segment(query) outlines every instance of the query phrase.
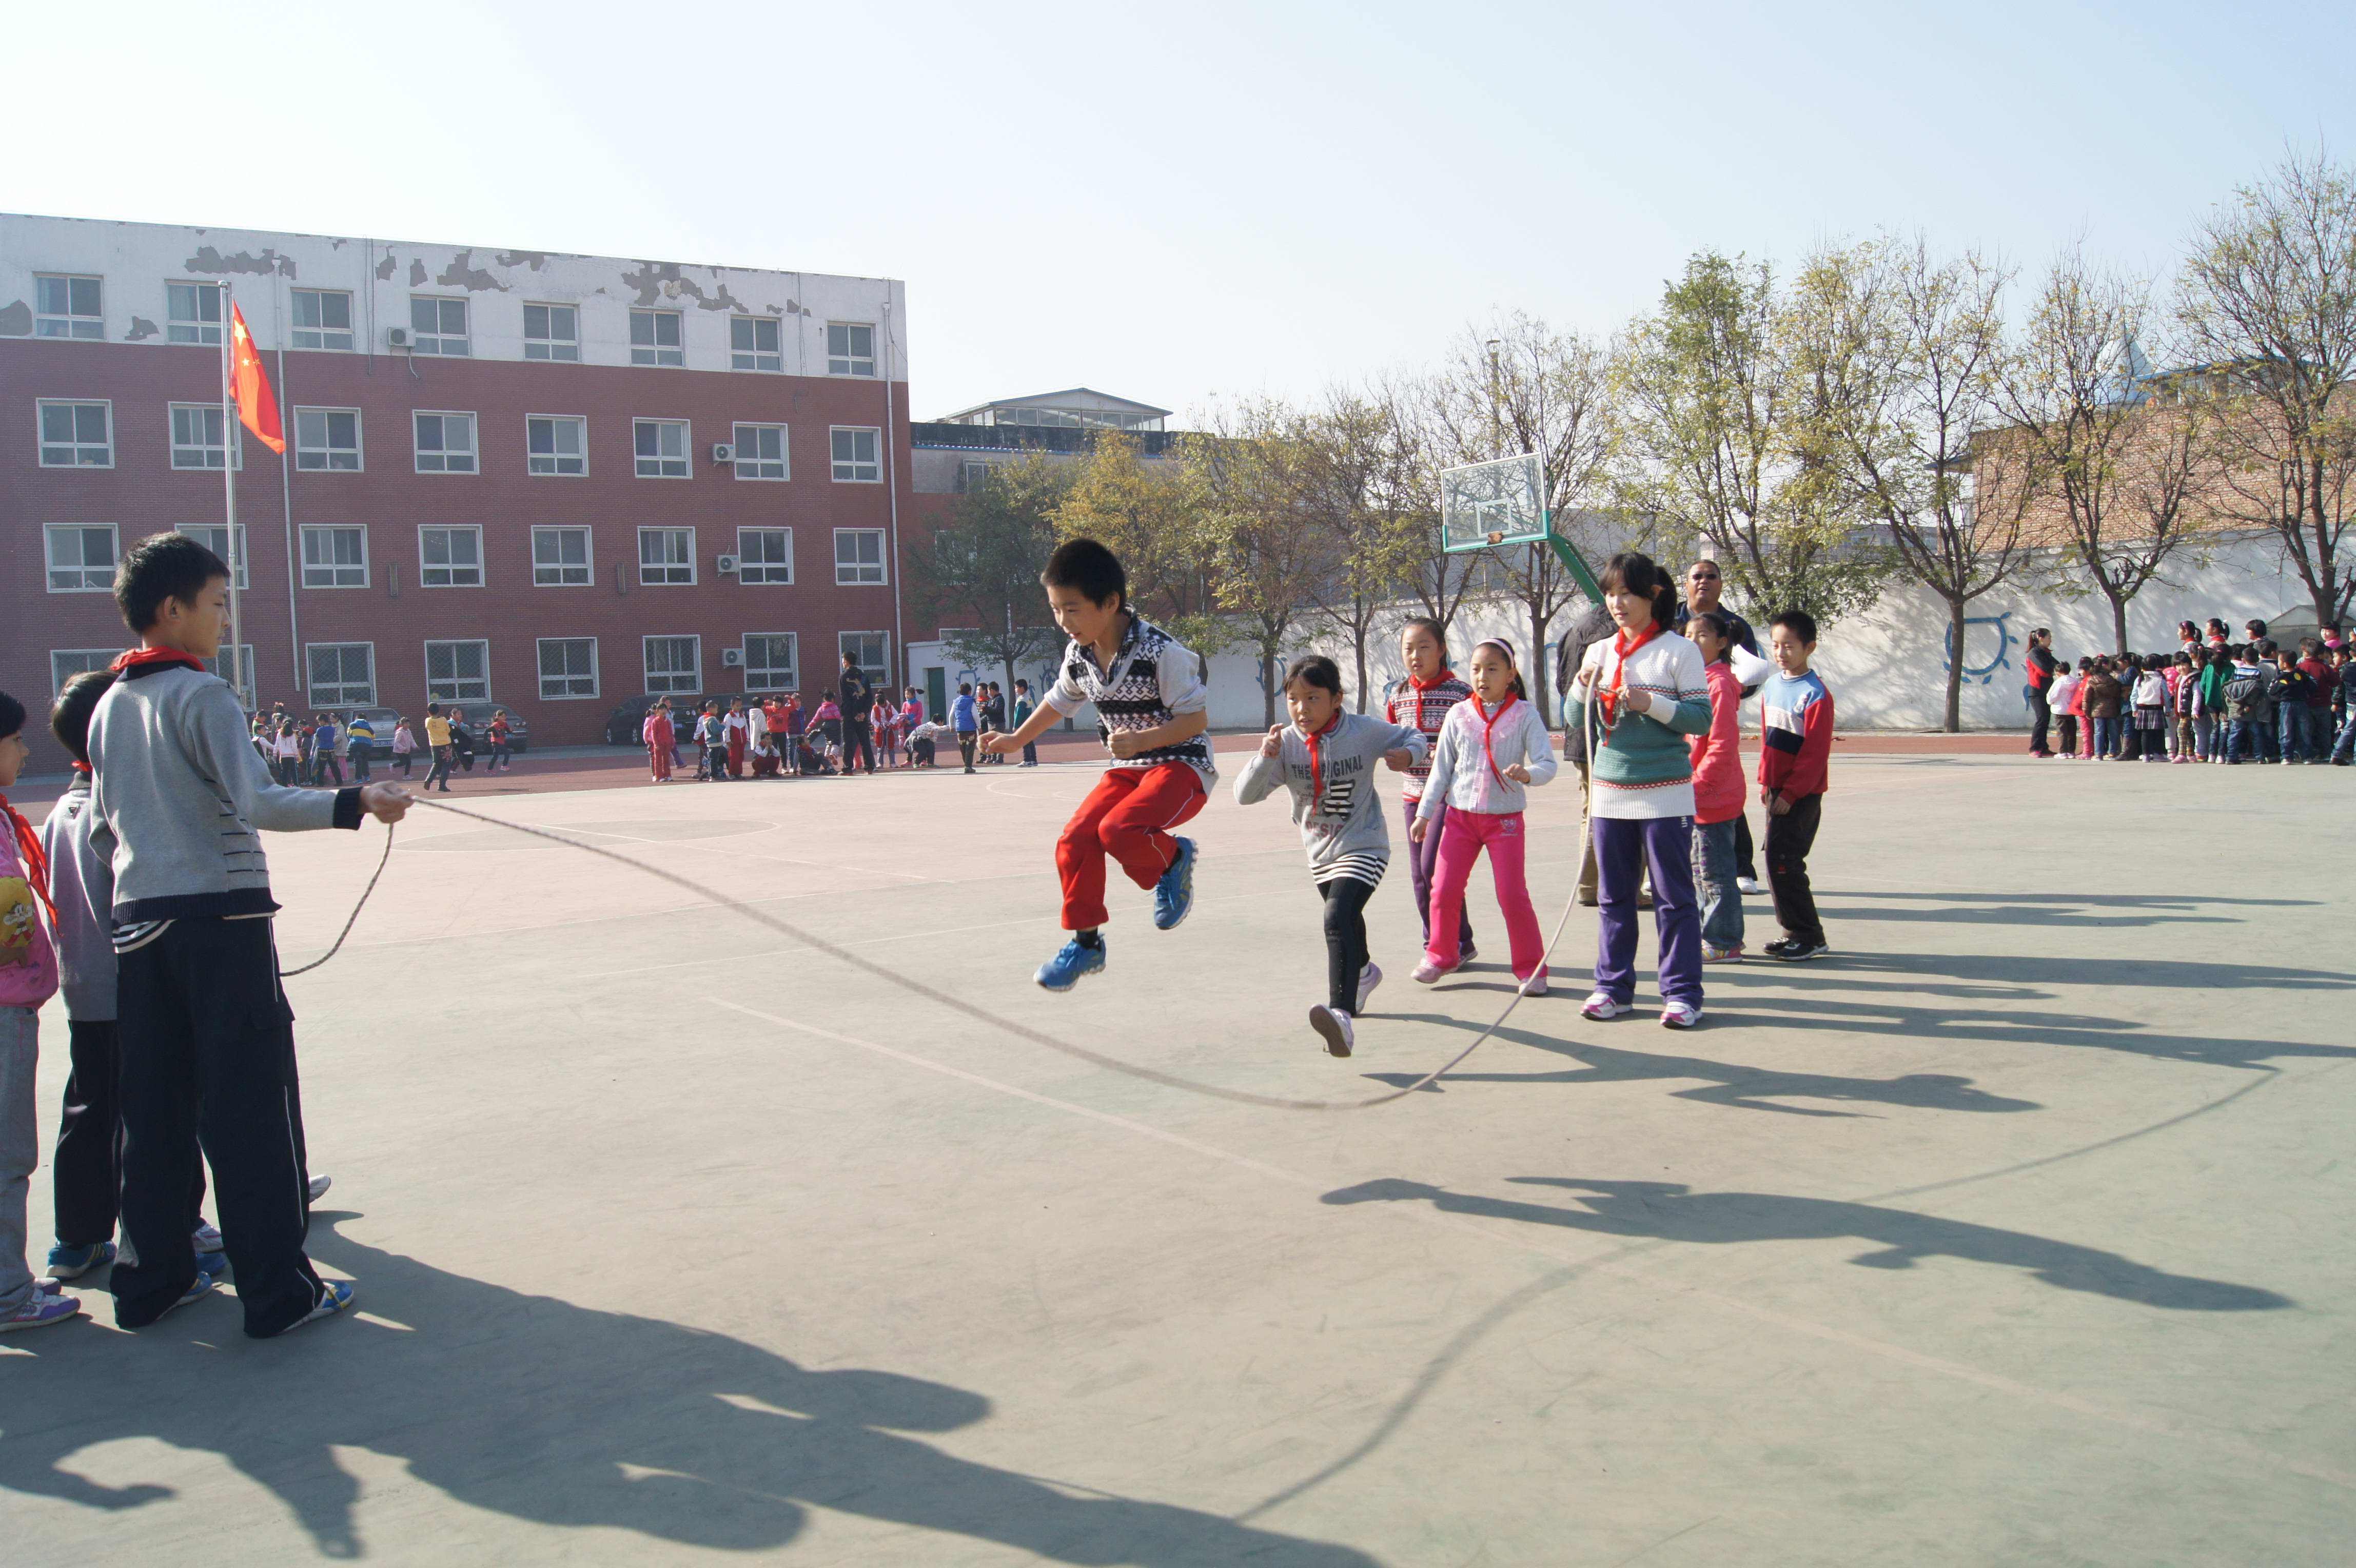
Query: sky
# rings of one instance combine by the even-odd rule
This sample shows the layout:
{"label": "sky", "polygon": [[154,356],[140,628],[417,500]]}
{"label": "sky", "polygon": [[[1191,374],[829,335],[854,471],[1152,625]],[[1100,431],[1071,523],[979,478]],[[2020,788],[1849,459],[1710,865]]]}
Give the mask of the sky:
{"label": "sky", "polygon": [[1426,367],[1506,311],[1601,337],[1652,306],[1688,255],[1706,247],[1790,263],[1817,243],[1891,230],[1991,252],[2030,274],[2072,243],[2105,263],[2166,277],[2203,214],[2296,149],[2356,158],[2356,6],[1995,0],[1976,4],[1336,5],[1298,0],[1136,6],[701,4],[683,12],[601,3],[455,5],[418,11],[114,3],[85,59],[16,74],[0,105],[0,210],[279,230],[903,278],[916,415],[1080,384],[1196,415],[1221,398],[1292,395]]}

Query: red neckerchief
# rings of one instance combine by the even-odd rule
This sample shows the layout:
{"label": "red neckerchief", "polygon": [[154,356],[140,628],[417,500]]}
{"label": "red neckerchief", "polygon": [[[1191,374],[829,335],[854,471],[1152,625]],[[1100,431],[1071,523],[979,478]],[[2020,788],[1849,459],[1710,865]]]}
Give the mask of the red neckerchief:
{"label": "red neckerchief", "polygon": [[49,872],[46,857],[37,836],[28,821],[7,801],[5,796],[0,796],[0,813],[5,816],[28,881],[42,904],[48,911],[52,930],[58,929],[58,914],[49,892]]}
{"label": "red neckerchief", "polygon": [[1487,766],[1501,786],[1507,782],[1495,764],[1494,753],[1494,731],[1496,724],[1518,699],[1509,690],[1494,714],[1481,714],[1481,707],[1476,694],[1475,701],[1476,714],[1481,714],[1483,724],[1483,746]]}
{"label": "red neckerchief", "polygon": [[1618,708],[1624,698],[1627,660],[1649,642],[1662,634],[1665,628],[1663,623],[1656,619],[1631,643],[1624,631],[1615,633],[1612,647],[1617,660],[1612,686],[1600,694],[1599,702],[1607,731],[1616,726]]}
{"label": "red neckerchief", "polygon": [[1308,814],[1314,816],[1320,808],[1323,785],[1320,740],[1330,734],[1339,725],[1343,715],[1338,710],[1325,726],[1314,733],[1303,732],[1308,751],[1312,781],[1312,800]]}
{"label": "red neckerchief", "polygon": [[146,666],[178,664],[203,672],[204,667],[201,661],[177,649],[144,647],[126,650],[111,662],[110,670],[118,673]]}
{"label": "red neckerchief", "polygon": [[91,765],[84,761],[76,760],[70,764],[71,770],[85,777],[94,777],[94,772]]}
{"label": "red neckerchief", "polygon": [[1419,694],[1457,679],[1452,670],[1444,668],[1430,681],[1419,681],[1409,675],[1408,683]]}

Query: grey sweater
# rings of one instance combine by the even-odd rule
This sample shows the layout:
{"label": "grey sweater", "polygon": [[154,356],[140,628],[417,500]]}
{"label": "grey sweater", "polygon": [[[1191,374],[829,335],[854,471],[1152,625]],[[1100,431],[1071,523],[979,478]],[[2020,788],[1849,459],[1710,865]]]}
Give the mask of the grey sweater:
{"label": "grey sweater", "polygon": [[93,846],[112,866],[113,920],[118,924],[183,918],[266,915],[276,910],[256,829],[296,831],[359,826],[359,789],[331,791],[280,787],[251,744],[246,721],[226,682],[198,670],[177,664],[134,666],[101,699],[93,715],[89,746],[95,772]]}
{"label": "grey sweater", "polygon": [[1280,781],[1291,793],[1293,821],[1300,826],[1313,880],[1322,884],[1342,875],[1377,886],[1388,863],[1389,839],[1376,786],[1375,769],[1386,753],[1400,749],[1420,761],[1429,744],[1419,730],[1354,714],[1344,714],[1333,728],[1319,738],[1319,780],[1312,779],[1308,741],[1297,726],[1287,726],[1275,758],[1256,752],[1236,780],[1235,794],[1239,804],[1250,805],[1269,796]]}
{"label": "grey sweater", "polygon": [[116,1019],[116,961],[111,936],[112,868],[93,845],[95,818],[90,778],[78,773],[65,794],[56,801],[39,831],[42,847],[49,867],[51,895],[57,916],[57,950],[61,990],[69,1020],[76,1022],[110,1022]]}

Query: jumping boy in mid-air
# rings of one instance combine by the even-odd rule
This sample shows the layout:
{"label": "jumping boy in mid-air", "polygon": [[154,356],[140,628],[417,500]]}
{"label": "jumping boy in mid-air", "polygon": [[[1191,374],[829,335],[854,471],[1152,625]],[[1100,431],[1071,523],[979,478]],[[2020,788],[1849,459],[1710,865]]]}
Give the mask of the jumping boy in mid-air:
{"label": "jumping boy in mid-air", "polygon": [[993,731],[980,736],[980,748],[1000,755],[1032,743],[1058,718],[1093,703],[1113,762],[1059,835],[1055,854],[1063,892],[1063,926],[1075,934],[1033,976],[1039,985],[1060,993],[1105,967],[1105,860],[1112,857],[1137,886],[1155,892],[1155,927],[1167,931],[1183,920],[1190,908],[1196,845],[1169,832],[1201,811],[1216,775],[1206,734],[1208,696],[1197,655],[1129,607],[1125,571],[1111,551],[1094,540],[1074,539],[1055,549],[1041,576],[1057,623],[1070,637],[1056,682],[1044,695],[1038,711],[1011,735]]}

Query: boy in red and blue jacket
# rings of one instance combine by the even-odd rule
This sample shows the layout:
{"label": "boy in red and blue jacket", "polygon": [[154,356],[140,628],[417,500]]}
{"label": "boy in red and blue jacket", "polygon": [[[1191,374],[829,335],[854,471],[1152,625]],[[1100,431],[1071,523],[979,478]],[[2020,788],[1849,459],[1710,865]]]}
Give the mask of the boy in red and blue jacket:
{"label": "boy in red and blue jacket", "polygon": [[1829,752],[1834,728],[1834,702],[1826,686],[1809,667],[1816,644],[1816,625],[1807,612],[1789,609],[1771,621],[1771,654],[1777,671],[1762,687],[1762,745],[1759,780],[1769,818],[1766,854],[1774,912],[1786,935],[1763,950],[1769,956],[1790,962],[1812,959],[1829,950],[1807,876],[1806,861],[1820,824],[1822,796],[1827,787]]}

